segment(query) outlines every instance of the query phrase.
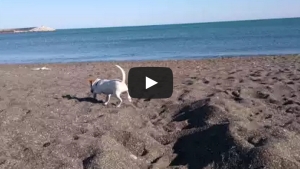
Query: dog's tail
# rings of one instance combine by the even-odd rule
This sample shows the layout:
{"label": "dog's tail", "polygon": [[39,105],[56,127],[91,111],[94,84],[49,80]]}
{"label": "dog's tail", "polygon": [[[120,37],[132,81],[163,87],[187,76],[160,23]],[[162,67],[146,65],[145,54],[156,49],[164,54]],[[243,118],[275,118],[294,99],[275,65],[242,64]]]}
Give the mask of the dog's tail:
{"label": "dog's tail", "polygon": [[114,65],[117,67],[121,70],[122,74],[122,82],[124,82],[124,84],[126,79],[125,72],[119,65]]}

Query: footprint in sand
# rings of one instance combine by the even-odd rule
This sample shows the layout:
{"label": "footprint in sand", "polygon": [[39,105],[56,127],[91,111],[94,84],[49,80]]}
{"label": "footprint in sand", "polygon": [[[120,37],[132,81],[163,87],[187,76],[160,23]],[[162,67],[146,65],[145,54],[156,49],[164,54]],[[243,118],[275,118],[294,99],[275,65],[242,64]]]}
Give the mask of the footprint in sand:
{"label": "footprint in sand", "polygon": [[184,101],[184,97],[188,95],[190,92],[189,90],[184,90],[182,94],[179,96],[177,100],[180,101]]}
{"label": "footprint in sand", "polygon": [[184,81],[183,80],[182,84],[190,86],[189,85],[195,84],[194,83],[194,81],[189,79]]}

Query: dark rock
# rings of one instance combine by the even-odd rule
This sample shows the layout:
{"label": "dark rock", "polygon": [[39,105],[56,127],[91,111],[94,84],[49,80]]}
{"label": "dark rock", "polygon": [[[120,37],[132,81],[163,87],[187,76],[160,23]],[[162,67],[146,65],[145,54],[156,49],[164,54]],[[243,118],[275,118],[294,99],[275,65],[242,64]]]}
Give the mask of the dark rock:
{"label": "dark rock", "polygon": [[284,102],[283,105],[289,105],[294,103],[294,101],[292,100],[288,100]]}
{"label": "dark rock", "polygon": [[240,92],[238,91],[233,91],[232,94],[234,97],[240,97]]}
{"label": "dark rock", "polygon": [[279,101],[273,98],[269,98],[269,102],[273,104],[277,104]]}
{"label": "dark rock", "polygon": [[93,137],[98,138],[102,136],[103,134],[103,133],[99,131],[95,131],[94,133],[93,131]]}
{"label": "dark rock", "polygon": [[286,112],[289,113],[296,113],[300,112],[300,108],[298,107],[291,107],[287,108]]}
{"label": "dark rock", "polygon": [[259,78],[250,77],[250,81],[251,80],[255,82],[261,81],[263,79]]}
{"label": "dark rock", "polygon": [[229,94],[227,95],[231,94],[228,92],[231,90],[227,89],[223,91],[225,92],[223,93]]}
{"label": "dark rock", "polygon": [[263,137],[255,136],[254,137],[250,137],[248,140],[249,143],[254,144],[252,145],[259,147],[257,146],[262,146],[266,143],[267,139]]}
{"label": "dark rock", "polygon": [[183,82],[183,84],[188,85],[192,85],[194,82],[191,80],[187,80]]}
{"label": "dark rock", "polygon": [[48,143],[43,144],[43,147],[47,147],[50,146],[50,142],[46,142]]}
{"label": "dark rock", "polygon": [[74,136],[73,137],[74,140],[78,140],[79,138],[80,137],[76,135]]}
{"label": "dark rock", "polygon": [[266,88],[270,90],[270,89],[274,89],[270,86],[266,86]]}
{"label": "dark rock", "polygon": [[209,82],[209,80],[208,80],[205,78],[202,80],[204,84],[208,84]]}
{"label": "dark rock", "polygon": [[273,117],[271,116],[273,115],[269,114],[267,115],[266,115],[265,119],[269,119]]}
{"label": "dark rock", "polygon": [[154,114],[150,114],[149,117],[151,119],[153,119],[157,118],[157,115],[153,113]]}
{"label": "dark rock", "polygon": [[257,94],[258,99],[259,98],[266,99],[270,96],[268,93],[262,91],[258,91]]}
{"label": "dark rock", "polygon": [[259,72],[253,72],[255,73],[251,73],[250,76],[256,77],[260,77],[261,75],[261,73]]}

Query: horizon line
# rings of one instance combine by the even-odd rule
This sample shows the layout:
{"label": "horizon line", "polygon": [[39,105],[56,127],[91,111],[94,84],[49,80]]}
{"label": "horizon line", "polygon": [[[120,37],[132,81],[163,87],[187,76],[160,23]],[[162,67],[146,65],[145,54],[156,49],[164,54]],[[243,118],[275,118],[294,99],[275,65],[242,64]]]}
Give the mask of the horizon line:
{"label": "horizon line", "polygon": [[[228,20],[211,21],[197,22],[190,22],[172,23],[153,24],[131,25],[107,26],[88,27],[78,27],[60,28],[54,28],[54,29],[58,30],[62,30],[79,29],[98,29],[113,28],[117,28],[136,27],[144,27],[159,26],[178,25],[198,24],[216,23],[233,22],[254,21],[267,20],[288,19],[295,19],[300,18],[300,16],[296,16],[292,17],[281,17],[267,18],[249,19]],[[17,28],[4,28],[7,29],[13,29],[30,28],[28,27],[21,27]],[[29,26],[32,27],[40,27],[38,26]],[[50,27],[52,28],[54,27],[48,26],[46,27]],[[4,30],[5,29],[0,29],[0,30]]]}
{"label": "horizon line", "polygon": [[294,17],[282,17],[266,18],[254,19],[250,19],[232,20],[214,21],[196,22],[189,22],[175,23],[157,24],[142,25],[138,25],[118,26],[112,26],[88,27],[69,28],[60,28],[55,30],[62,30],[79,29],[94,29],[117,28],[135,27],[143,27],[160,26],[176,25],[180,25],[197,24],[215,23],[233,22],[251,21],[269,20],[286,19],[295,19],[299,18],[300,20],[300,16],[296,16]]}

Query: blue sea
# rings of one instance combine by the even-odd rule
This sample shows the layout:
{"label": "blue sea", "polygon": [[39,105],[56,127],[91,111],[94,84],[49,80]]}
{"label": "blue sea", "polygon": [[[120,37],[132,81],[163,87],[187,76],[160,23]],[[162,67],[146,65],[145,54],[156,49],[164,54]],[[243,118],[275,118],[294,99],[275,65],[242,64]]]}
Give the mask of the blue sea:
{"label": "blue sea", "polygon": [[55,63],[78,62],[103,61],[123,61],[146,60],[166,60],[199,59],[226,56],[270,55],[291,54],[300,54],[300,18],[291,18],[289,19],[279,19],[244,21],[187,24],[130,27],[100,28],[71,29],[59,30],[52,32],[23,33],[15,34],[0,34],[0,63]]}

